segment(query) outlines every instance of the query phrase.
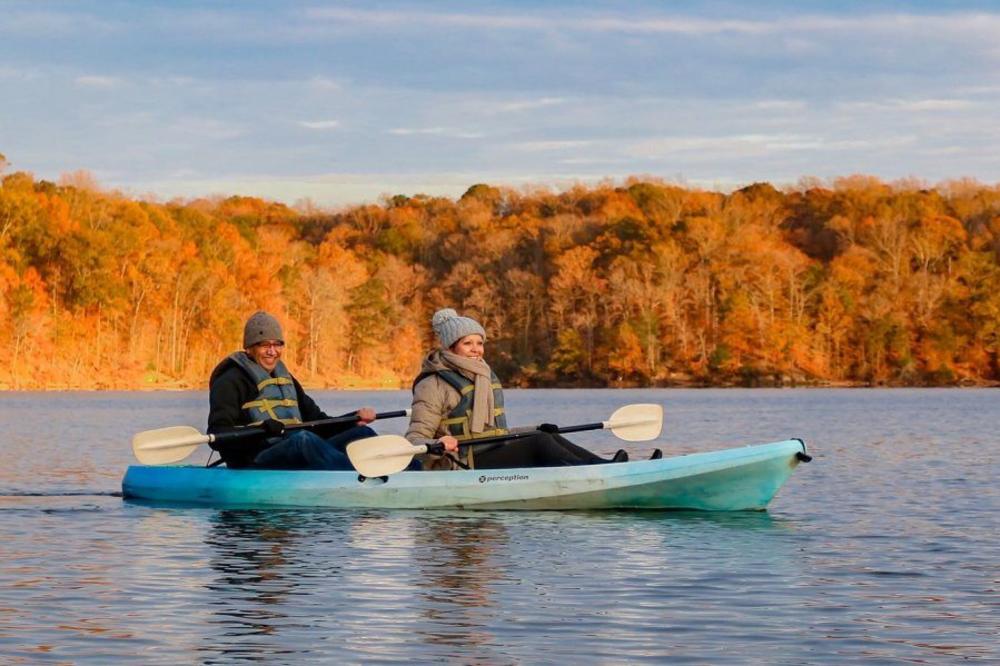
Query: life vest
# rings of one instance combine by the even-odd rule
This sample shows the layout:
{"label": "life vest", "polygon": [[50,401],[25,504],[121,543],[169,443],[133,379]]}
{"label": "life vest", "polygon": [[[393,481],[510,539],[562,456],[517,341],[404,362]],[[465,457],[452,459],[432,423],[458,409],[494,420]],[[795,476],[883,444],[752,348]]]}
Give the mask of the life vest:
{"label": "life vest", "polygon": [[269,374],[243,351],[230,354],[229,359],[246,372],[256,384],[259,395],[253,400],[247,402],[240,407],[249,414],[251,425],[258,424],[268,419],[274,419],[286,424],[302,423],[295,386],[291,376],[282,361],[278,361],[273,374]]}
{"label": "life vest", "polygon": [[491,371],[491,385],[494,401],[494,428],[480,433],[471,433],[471,423],[475,391],[475,383],[456,371],[443,369],[421,374],[414,383],[414,385],[430,374],[436,374],[459,393],[460,399],[458,403],[441,422],[441,425],[448,434],[461,441],[482,437],[501,435],[508,432],[505,414],[502,386],[495,374]]}

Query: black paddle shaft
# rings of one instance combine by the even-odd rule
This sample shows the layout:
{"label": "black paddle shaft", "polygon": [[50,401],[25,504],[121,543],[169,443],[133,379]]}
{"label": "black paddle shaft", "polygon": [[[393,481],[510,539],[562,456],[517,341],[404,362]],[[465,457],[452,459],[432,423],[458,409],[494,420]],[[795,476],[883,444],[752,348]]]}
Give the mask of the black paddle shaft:
{"label": "black paddle shaft", "polygon": [[594,423],[563,427],[559,427],[558,432],[561,433],[568,433],[603,429],[606,425],[602,422]]}
{"label": "black paddle shaft", "polygon": [[[528,432],[522,432],[479,438],[475,438],[457,443],[459,447],[464,447],[497,442],[501,442],[528,437],[535,436],[538,431],[532,431]],[[561,433],[567,433],[603,429],[605,426],[603,422],[594,423],[562,427],[558,427],[556,432]],[[438,454],[443,453],[445,447],[439,442],[435,442],[427,445],[427,452]]]}
{"label": "black paddle shaft", "polygon": [[[349,423],[357,421],[358,417],[357,411],[351,413],[332,418],[297,424],[290,424],[285,427],[284,431],[303,429],[308,429],[313,427],[344,423]],[[375,415],[375,420],[407,416],[407,410],[398,410],[389,412],[379,413]]]}
{"label": "black paddle shaft", "polygon": [[[292,430],[307,429],[321,426],[355,422],[358,418],[357,411],[341,416],[303,423],[286,425],[282,434]],[[213,434],[213,442],[223,442],[246,437],[262,436],[268,434],[267,430],[260,426],[249,426],[236,430]],[[376,413],[376,420],[404,416],[408,415],[406,410]]]}

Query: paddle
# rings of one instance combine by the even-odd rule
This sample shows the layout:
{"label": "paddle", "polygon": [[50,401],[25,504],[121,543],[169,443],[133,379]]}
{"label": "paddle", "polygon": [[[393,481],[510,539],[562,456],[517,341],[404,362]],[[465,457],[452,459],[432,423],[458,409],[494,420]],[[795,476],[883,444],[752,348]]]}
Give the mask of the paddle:
{"label": "paddle", "polygon": [[[238,430],[214,434],[203,434],[193,427],[185,426],[174,426],[141,432],[133,436],[132,446],[135,457],[143,464],[152,465],[159,465],[182,461],[200,445],[215,442],[225,442],[245,438],[258,437],[268,432],[261,426],[249,426]],[[285,432],[293,430],[314,428],[320,426],[355,422],[358,418],[356,414],[341,416],[304,423],[285,425]],[[383,419],[410,415],[410,409],[375,414],[377,419]]]}
{"label": "paddle", "polygon": [[[349,459],[360,474],[366,477],[378,477],[393,474],[406,469],[414,456],[428,452],[441,453],[444,449],[443,444],[436,442],[429,445],[413,445],[404,438],[396,435],[384,435],[351,442],[346,448]],[[608,421],[557,428],[559,433],[570,433],[590,430],[609,429],[615,436],[626,441],[647,441],[658,437],[662,426],[662,406],[654,404],[631,404],[620,408],[613,413]],[[458,446],[466,446],[505,441],[534,436],[534,431],[479,438],[462,442]]]}

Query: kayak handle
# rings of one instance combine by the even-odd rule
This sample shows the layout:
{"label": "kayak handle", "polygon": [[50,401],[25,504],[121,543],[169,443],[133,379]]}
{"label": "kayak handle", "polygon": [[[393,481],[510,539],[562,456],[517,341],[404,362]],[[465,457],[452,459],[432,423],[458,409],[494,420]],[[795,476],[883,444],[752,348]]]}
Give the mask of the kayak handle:
{"label": "kayak handle", "polygon": [[796,458],[798,461],[808,463],[813,459],[812,456],[808,455],[805,442],[800,438],[792,438],[799,442],[802,447],[802,450],[796,453]]}

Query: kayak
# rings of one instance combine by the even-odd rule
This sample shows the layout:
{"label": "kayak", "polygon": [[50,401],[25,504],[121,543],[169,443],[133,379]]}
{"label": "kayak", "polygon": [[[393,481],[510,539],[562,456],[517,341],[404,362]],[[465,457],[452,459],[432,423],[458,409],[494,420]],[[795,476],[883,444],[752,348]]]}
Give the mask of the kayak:
{"label": "kayak", "polygon": [[651,509],[682,509],[715,511],[764,510],[801,461],[810,460],[802,440],[791,440],[651,460],[585,466],[449,471],[407,471],[376,478],[365,478],[352,471],[299,471],[211,468],[200,466],[129,466],[123,480],[123,496],[129,500],[222,507],[318,507],[341,508],[530,510]]}

